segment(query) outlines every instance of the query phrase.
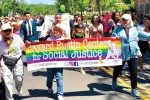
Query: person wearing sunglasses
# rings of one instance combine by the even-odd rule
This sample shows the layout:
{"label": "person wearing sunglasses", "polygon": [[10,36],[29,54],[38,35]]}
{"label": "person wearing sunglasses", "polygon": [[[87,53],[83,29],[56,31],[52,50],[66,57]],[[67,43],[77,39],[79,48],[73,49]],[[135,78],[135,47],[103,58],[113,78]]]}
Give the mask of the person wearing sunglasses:
{"label": "person wearing sunglasses", "polygon": [[[138,57],[141,56],[140,48],[139,47],[137,41],[138,38],[141,38],[150,39],[150,34],[145,33],[147,32],[142,31],[138,28],[131,25],[131,15],[129,14],[124,14],[121,18],[122,22],[121,23],[122,25],[117,27],[112,34],[112,38],[113,37],[120,39],[120,40],[122,47],[121,51],[122,53],[122,58],[123,62],[122,65],[114,67],[112,83],[112,87],[115,91],[117,88],[117,79],[119,75],[122,70],[125,63],[126,61],[128,64],[130,73],[131,87],[131,95],[136,98],[139,99],[140,99],[140,96],[137,90],[137,71],[138,61]],[[147,20],[146,23],[146,27],[150,26],[150,20]]]}
{"label": "person wearing sunglasses", "polygon": [[6,23],[7,24],[3,24],[1,30],[2,28],[2,39],[0,41],[0,54],[1,62],[0,64],[2,68],[2,76],[4,80],[5,84],[6,92],[6,100],[14,100],[12,96],[13,94],[13,79],[14,79],[17,91],[18,91],[18,95],[21,96],[22,94],[22,88],[21,90],[23,79],[23,63],[21,58],[22,56],[22,51],[25,47],[24,43],[19,35],[15,34],[12,33],[12,26],[11,28],[10,24]]}

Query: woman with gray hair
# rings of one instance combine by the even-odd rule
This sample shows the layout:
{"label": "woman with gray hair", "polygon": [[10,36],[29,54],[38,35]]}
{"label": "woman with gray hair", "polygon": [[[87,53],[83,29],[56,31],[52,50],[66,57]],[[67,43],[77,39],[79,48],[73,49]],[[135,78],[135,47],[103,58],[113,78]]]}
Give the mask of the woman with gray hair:
{"label": "woman with gray hair", "polygon": [[[129,14],[125,14],[121,17],[122,23],[122,25],[117,27],[112,34],[112,37],[116,37],[116,38],[120,39],[122,47],[122,56],[123,64],[120,66],[115,66],[114,69],[113,74],[112,87],[115,91],[117,88],[117,79],[126,61],[128,64],[130,73],[131,87],[132,88],[131,93],[132,96],[138,99],[140,98],[140,96],[136,89],[137,87],[137,71],[138,61],[138,57],[141,56],[140,48],[139,47],[137,41],[138,38],[141,38],[150,39],[150,34],[145,33],[147,32],[142,31],[137,28],[132,26],[131,23],[132,19],[131,21],[131,15]],[[150,26],[150,20],[147,20],[146,23],[146,27]]]}

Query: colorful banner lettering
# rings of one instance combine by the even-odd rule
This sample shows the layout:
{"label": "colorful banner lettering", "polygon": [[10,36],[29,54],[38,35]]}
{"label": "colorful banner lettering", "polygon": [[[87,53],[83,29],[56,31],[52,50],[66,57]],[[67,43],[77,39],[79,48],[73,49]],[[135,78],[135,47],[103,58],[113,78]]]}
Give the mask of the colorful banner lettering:
{"label": "colorful banner lettering", "polygon": [[109,66],[120,65],[122,64],[121,47],[120,40],[112,38],[102,38],[96,39],[74,39],[62,40],[52,41],[38,42],[32,43],[30,47],[26,49],[26,53],[28,70],[30,71],[43,68],[58,68],[82,67],[86,67],[105,66]]}

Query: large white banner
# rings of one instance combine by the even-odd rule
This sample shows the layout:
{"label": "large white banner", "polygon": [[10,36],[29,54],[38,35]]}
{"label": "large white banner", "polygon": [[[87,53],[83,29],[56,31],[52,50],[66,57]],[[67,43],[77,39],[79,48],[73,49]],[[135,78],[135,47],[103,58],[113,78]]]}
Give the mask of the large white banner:
{"label": "large white banner", "polygon": [[[69,15],[68,13],[65,13],[61,15],[62,17],[62,24],[65,26],[62,26],[66,28],[65,29],[67,35],[67,39],[70,39],[70,28]],[[45,15],[44,29],[45,33],[46,32],[52,27],[53,23],[55,23],[55,15],[47,15],[46,17]]]}

